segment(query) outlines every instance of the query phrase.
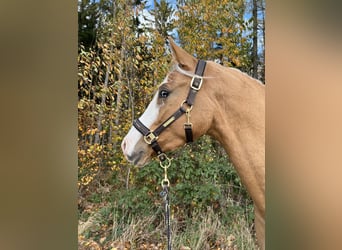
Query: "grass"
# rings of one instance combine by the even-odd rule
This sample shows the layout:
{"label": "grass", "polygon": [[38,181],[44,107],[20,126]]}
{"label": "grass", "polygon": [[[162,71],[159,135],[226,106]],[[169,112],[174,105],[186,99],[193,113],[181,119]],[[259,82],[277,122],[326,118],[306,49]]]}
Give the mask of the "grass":
{"label": "grass", "polygon": [[[116,207],[109,203],[104,206],[94,209],[94,213],[88,213],[87,218],[81,218],[79,224],[79,250],[86,250],[99,249],[103,250],[145,249],[166,249],[166,240],[163,213],[159,210],[154,213],[151,211],[150,215],[140,216],[133,216],[128,213],[120,215]],[[194,211],[190,217],[179,219],[176,213],[171,220],[172,226],[172,243],[173,249],[188,250],[205,250],[209,249],[240,250],[244,249],[249,250],[257,249],[253,234],[252,225],[249,225],[245,213],[237,213],[230,217],[230,223],[210,207],[203,211]]]}
{"label": "grass", "polygon": [[219,215],[210,208],[208,208],[206,212],[196,212],[192,217],[188,219],[187,225],[184,229],[180,230],[176,227],[173,231],[174,239],[173,245],[174,249],[180,249],[185,246],[193,250],[214,249],[246,249],[251,250],[256,249],[252,231],[247,224],[246,218],[242,215],[236,215],[232,223],[226,224],[223,223]]}

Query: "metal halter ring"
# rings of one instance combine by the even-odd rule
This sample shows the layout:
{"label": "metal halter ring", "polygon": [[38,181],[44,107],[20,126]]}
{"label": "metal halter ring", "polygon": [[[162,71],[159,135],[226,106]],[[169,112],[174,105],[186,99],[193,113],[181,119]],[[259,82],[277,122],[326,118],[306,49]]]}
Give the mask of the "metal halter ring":
{"label": "metal halter ring", "polygon": [[187,104],[188,108],[184,110],[186,110],[186,112],[190,112],[193,108],[192,104],[191,106],[189,105],[188,105],[186,100],[184,100],[181,104],[180,106],[183,107],[185,103],[186,104]]}
{"label": "metal halter ring", "polygon": [[161,155],[165,160],[159,162],[161,167],[164,169],[165,169],[169,168],[171,164],[172,158],[168,158],[165,153],[163,153],[157,157],[160,159]]}

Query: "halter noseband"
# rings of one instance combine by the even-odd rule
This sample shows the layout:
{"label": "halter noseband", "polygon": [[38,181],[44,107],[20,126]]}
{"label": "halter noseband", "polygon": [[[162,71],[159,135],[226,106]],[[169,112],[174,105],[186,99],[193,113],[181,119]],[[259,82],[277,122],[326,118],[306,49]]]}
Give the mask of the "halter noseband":
{"label": "halter noseband", "polygon": [[[167,119],[153,131],[148,128],[138,119],[133,121],[133,125],[144,137],[144,141],[151,146],[156,153],[161,163],[166,160],[169,162],[165,165],[170,165],[170,159],[163,152],[160,146],[157,141],[160,134],[175,121],[179,118],[185,113],[187,117],[187,121],[184,125],[185,134],[187,143],[193,141],[192,124],[190,121],[190,113],[193,107],[193,106],[197,92],[199,91],[202,85],[203,81],[203,76],[205,69],[206,65],[206,61],[202,60],[199,60],[196,67],[195,74],[192,79],[187,99],[183,101],[179,109]],[[187,108],[184,108],[186,103]]]}

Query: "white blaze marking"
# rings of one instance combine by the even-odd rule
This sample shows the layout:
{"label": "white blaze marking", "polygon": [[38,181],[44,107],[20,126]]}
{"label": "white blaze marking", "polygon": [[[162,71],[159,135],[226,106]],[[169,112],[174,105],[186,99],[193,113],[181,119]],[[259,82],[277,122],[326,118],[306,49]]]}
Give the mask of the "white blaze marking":
{"label": "white blaze marking", "polygon": [[[139,119],[147,128],[151,128],[152,124],[157,120],[159,112],[160,106],[157,102],[158,98],[158,91],[157,91],[152,100],[143,114]],[[123,141],[126,145],[125,146],[124,154],[130,156],[132,156],[134,152],[135,148],[135,147],[140,139],[142,138],[142,135],[133,125],[125,137]],[[162,84],[166,82],[167,81],[167,77],[166,77]]]}

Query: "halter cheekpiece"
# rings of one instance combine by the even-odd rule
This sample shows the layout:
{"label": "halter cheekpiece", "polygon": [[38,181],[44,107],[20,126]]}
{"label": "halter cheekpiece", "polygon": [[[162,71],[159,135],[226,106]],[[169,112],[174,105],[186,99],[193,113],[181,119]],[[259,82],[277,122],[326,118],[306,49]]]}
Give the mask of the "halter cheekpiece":
{"label": "halter cheekpiece", "polygon": [[193,107],[193,106],[197,92],[199,91],[202,85],[203,81],[203,76],[205,69],[206,65],[206,61],[202,60],[199,60],[196,67],[195,74],[191,80],[189,92],[186,100],[182,101],[180,108],[153,131],[148,128],[138,119],[133,121],[133,125],[144,137],[144,141],[151,146],[156,153],[161,163],[167,161],[166,166],[167,166],[171,163],[169,158],[165,155],[157,141],[160,134],[175,121],[179,118],[184,114],[186,114],[187,120],[184,124],[185,135],[187,143],[191,142],[193,141],[192,124],[190,121],[190,113]]}

